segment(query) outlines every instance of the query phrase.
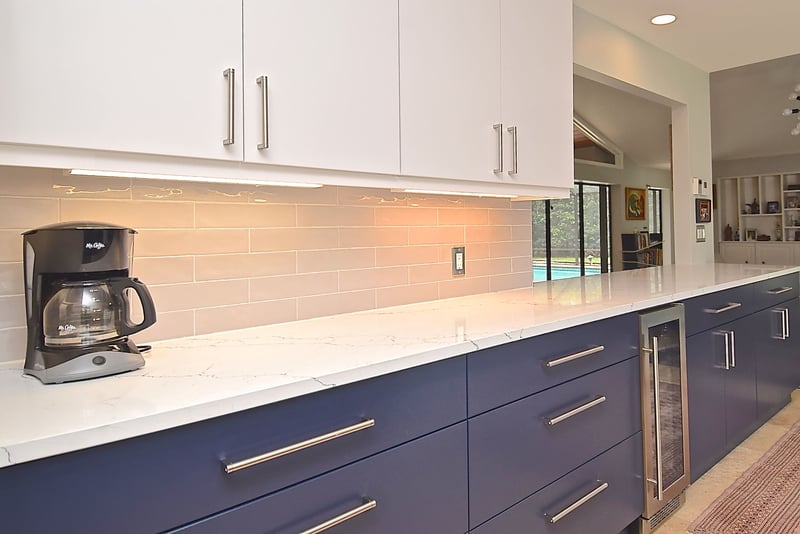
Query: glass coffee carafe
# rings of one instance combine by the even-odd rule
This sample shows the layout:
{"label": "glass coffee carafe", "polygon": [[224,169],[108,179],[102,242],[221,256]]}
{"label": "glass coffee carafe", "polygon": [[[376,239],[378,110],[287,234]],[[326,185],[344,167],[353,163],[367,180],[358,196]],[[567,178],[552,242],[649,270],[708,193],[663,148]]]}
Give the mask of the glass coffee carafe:
{"label": "glass coffee carafe", "polygon": [[[111,278],[102,280],[64,281],[45,305],[43,312],[43,323],[44,345],[52,347],[84,347],[125,337],[146,328],[155,322],[155,307],[146,286],[137,279],[127,278]],[[131,320],[131,304],[128,296],[130,288],[138,295],[144,317],[141,322],[135,323]]]}

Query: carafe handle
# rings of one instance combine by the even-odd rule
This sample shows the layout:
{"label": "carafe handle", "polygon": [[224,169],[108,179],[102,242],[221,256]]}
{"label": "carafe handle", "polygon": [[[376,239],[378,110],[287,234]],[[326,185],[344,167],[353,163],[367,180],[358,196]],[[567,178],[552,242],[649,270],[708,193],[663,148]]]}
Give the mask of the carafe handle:
{"label": "carafe handle", "polygon": [[125,289],[130,288],[134,290],[138,296],[142,306],[144,317],[141,323],[134,323],[130,321],[129,310],[126,305],[124,310],[120,310],[121,319],[121,323],[118,328],[119,335],[126,336],[136,333],[154,324],[156,320],[156,312],[154,303],[148,289],[141,281],[136,278],[123,278],[110,281],[111,287],[115,294],[122,296]]}

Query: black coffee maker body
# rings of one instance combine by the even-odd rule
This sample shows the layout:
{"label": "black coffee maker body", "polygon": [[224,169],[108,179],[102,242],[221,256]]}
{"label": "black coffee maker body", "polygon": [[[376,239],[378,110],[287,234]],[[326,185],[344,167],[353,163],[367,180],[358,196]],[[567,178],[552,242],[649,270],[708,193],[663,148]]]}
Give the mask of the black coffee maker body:
{"label": "black coffee maker body", "polygon": [[[31,230],[23,234],[23,248],[27,329],[27,348],[23,373],[35,376],[44,383],[56,383],[79,380],[129,371],[144,366],[144,360],[137,347],[128,336],[152,325],[156,319],[155,307],[149,292],[144,284],[130,275],[135,230],[110,224],[91,222],[57,224]],[[136,323],[131,320],[131,303],[128,296],[135,293],[141,303],[143,319]]]}

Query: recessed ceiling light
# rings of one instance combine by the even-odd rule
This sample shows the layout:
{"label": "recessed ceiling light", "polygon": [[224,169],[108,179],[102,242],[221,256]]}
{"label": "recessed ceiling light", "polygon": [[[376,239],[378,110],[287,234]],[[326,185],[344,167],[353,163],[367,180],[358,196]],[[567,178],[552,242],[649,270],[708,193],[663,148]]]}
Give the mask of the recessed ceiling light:
{"label": "recessed ceiling light", "polygon": [[673,23],[676,19],[676,16],[672,14],[661,14],[663,15],[658,15],[652,18],[651,18],[650,22],[655,25],[665,25]]}

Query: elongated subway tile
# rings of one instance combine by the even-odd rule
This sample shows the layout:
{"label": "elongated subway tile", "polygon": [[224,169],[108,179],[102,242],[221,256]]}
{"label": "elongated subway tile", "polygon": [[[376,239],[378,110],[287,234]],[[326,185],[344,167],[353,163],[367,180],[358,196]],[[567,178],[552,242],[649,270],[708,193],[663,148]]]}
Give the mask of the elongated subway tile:
{"label": "elongated subway tile", "polygon": [[432,301],[438,299],[438,284],[434,283],[382,288],[376,289],[376,299],[378,308],[415,303],[420,302]]}
{"label": "elongated subway tile", "polygon": [[0,362],[20,360],[20,372],[21,370],[25,356],[27,335],[27,327],[17,327],[15,328],[0,329]]}
{"label": "elongated subway tile", "polygon": [[[485,243],[467,243],[465,247],[465,254],[468,259],[478,259],[489,258],[491,257],[491,253],[490,249],[491,243],[487,242]],[[450,258],[450,250],[443,250],[442,252],[443,258]],[[442,260],[444,261],[450,261],[449,260]]]}
{"label": "elongated subway tile", "polygon": [[271,228],[257,229],[253,228],[250,232],[250,239],[251,251],[258,252],[301,250],[332,249],[338,247],[339,233],[338,228]]}
{"label": "elongated subway tile", "polygon": [[507,274],[494,275],[490,277],[490,291],[497,291],[530,287],[533,282],[531,273],[511,273]]}
{"label": "elongated subway tile", "polygon": [[144,201],[100,200],[73,199],[61,199],[61,217],[63,221],[76,220],[89,220],[105,222],[138,229],[147,228],[192,228],[194,220],[192,203],[182,202],[172,202],[156,203]]}
{"label": "elongated subway tile", "polygon": [[355,247],[374,247],[403,246],[409,244],[408,237],[408,228],[404,227],[368,227],[364,228],[339,228],[339,246],[344,248]]}
{"label": "elongated subway tile", "polygon": [[297,254],[297,273],[303,273],[320,272],[336,270],[340,270],[361,269],[375,266],[375,249],[369,248],[361,249],[341,249],[314,251],[299,251]]}
{"label": "elongated subway tile", "polygon": [[351,206],[331,206],[297,205],[297,225],[303,227],[322,227],[326,226],[339,227],[362,227],[375,225],[375,208],[371,207]]}
{"label": "elongated subway tile", "polygon": [[335,293],[339,289],[337,272],[332,272],[275,276],[250,279],[250,300],[254,301],[284,299],[286,298]]}
{"label": "elongated subway tile", "polygon": [[126,179],[106,177],[93,177],[69,175],[60,169],[14,167],[0,166],[0,195],[5,196],[81,198],[107,198],[130,199],[130,180]]}
{"label": "elongated subway tile", "polygon": [[277,204],[304,204],[327,205],[336,205],[338,196],[338,186],[326,186],[315,188],[297,188],[260,185],[256,185],[251,195],[251,202],[262,204],[264,203]]}
{"label": "elongated subway tile", "polygon": [[132,274],[140,279],[146,284],[165,284],[187,282],[193,281],[194,277],[194,258],[191,256],[177,256],[175,257],[135,257],[133,263],[132,270]]}
{"label": "elongated subway tile", "polygon": [[511,239],[512,231],[510,226],[468,226],[465,230],[467,243],[487,242],[502,241],[507,241]]}
{"label": "elongated subway tile", "polygon": [[448,227],[409,227],[409,243],[412,245],[422,245],[443,244],[460,245],[464,243],[465,232],[463,227],[459,226]]}
{"label": "elongated subway tile", "polygon": [[489,211],[489,225],[516,225],[531,224],[531,216],[530,209],[494,209]]}
{"label": "elongated subway tile", "polygon": [[23,270],[21,261],[14,263],[0,263],[0,296],[15,295],[20,295],[24,293]]}
{"label": "elongated subway tile", "polygon": [[295,274],[296,260],[296,252],[276,252],[273,253],[234,254],[199,256],[195,258],[195,277],[197,281],[256,277],[285,274]]}
{"label": "elongated subway tile", "polygon": [[156,323],[150,327],[134,335],[133,340],[138,344],[161,340],[191,336],[195,334],[194,323],[195,310],[185,310],[187,311],[167,312],[158,312]]}
{"label": "elongated subway tile", "polygon": [[0,228],[9,229],[30,229],[59,222],[59,211],[58,200],[53,198],[24,198],[0,197]]}
{"label": "elongated subway tile", "polygon": [[516,225],[511,227],[511,236],[510,240],[517,241],[527,241],[531,240],[532,236],[532,226],[528,220],[528,224],[520,225]]}
{"label": "elongated subway tile", "polygon": [[134,200],[156,201],[219,202],[233,202],[248,203],[255,186],[233,184],[217,184],[168,180],[150,180],[132,179],[131,196]]}
{"label": "elongated subway tile", "polygon": [[0,329],[26,326],[25,305],[23,295],[4,296],[0,297]]}
{"label": "elongated subway tile", "polygon": [[444,281],[439,282],[439,292],[440,298],[448,298],[488,292],[490,290],[489,277],[480,277],[476,278],[462,278]]}
{"label": "elongated subway tile", "polygon": [[496,242],[490,244],[490,255],[495,258],[500,257],[531,257],[532,252],[531,247],[531,243],[528,241],[510,241],[508,242]]}
{"label": "elongated subway tile", "polygon": [[420,284],[428,282],[436,282],[453,278],[451,264],[449,263],[435,263],[409,266],[409,282],[412,284]]}
{"label": "elongated subway tile", "polygon": [[244,229],[202,230],[162,230],[146,229],[139,232],[135,241],[135,253],[137,257],[154,256],[172,256],[232,253],[245,253],[249,250],[248,237],[248,231]]}
{"label": "elongated subway tile", "polygon": [[436,246],[410,246],[406,247],[380,247],[376,249],[376,266],[407,265],[436,263],[438,260],[438,251]]}
{"label": "elongated subway tile", "polygon": [[210,203],[195,203],[195,223],[197,228],[254,228],[277,227],[292,227],[296,225],[296,205],[248,204]]}
{"label": "elongated subway tile", "polygon": [[303,319],[340,314],[371,309],[375,308],[375,290],[369,290],[346,292],[328,295],[305,297],[298,298],[298,319]]}
{"label": "elongated subway tile", "polygon": [[248,281],[244,279],[233,280],[173,284],[150,286],[149,289],[158,312],[165,312],[196,309],[196,308],[248,303],[249,293]]}
{"label": "elongated subway tile", "polygon": [[465,274],[468,276],[490,276],[511,273],[511,269],[512,263],[510,258],[479,259],[471,260],[468,257],[465,263]]}
{"label": "elongated subway tile", "polygon": [[0,261],[13,262],[22,261],[23,239],[21,230],[0,230]]}
{"label": "elongated subway tile", "polygon": [[376,210],[375,215],[375,226],[433,226],[437,224],[437,210],[433,208],[397,207],[387,207]]}
{"label": "elongated subway tile", "polygon": [[195,330],[197,334],[202,334],[293,321],[297,319],[297,309],[295,299],[284,299],[286,300],[266,301],[246,304],[209,308],[200,308],[195,311]]}
{"label": "elongated subway tile", "polygon": [[488,225],[488,210],[479,208],[468,208],[454,209],[442,208],[438,210],[438,223],[441,225]]}
{"label": "elongated subway tile", "polygon": [[530,274],[532,271],[532,259],[528,257],[512,257],[512,272],[519,273],[525,272]]}
{"label": "elongated subway tile", "polygon": [[340,291],[346,291],[404,285],[408,284],[408,268],[404,266],[398,267],[388,267],[368,269],[362,269],[343,271],[339,272],[339,277]]}
{"label": "elongated subway tile", "polygon": [[371,188],[349,187],[339,187],[338,194],[338,204],[343,205],[370,206],[378,206],[382,207],[391,206],[407,206],[407,194],[394,192],[387,189]]}
{"label": "elongated subway tile", "polygon": [[407,193],[407,204],[410,206],[428,208],[453,208],[462,209],[468,205],[468,197],[453,195],[429,194],[420,193]]}

